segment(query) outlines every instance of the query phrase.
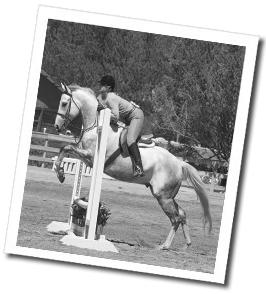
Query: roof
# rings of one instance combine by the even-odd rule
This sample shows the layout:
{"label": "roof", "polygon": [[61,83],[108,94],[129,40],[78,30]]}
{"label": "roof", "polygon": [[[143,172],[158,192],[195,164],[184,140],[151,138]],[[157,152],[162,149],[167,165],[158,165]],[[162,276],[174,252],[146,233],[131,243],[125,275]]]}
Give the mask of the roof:
{"label": "roof", "polygon": [[36,107],[43,108],[48,108],[48,106],[42,101],[38,99],[37,98]]}
{"label": "roof", "polygon": [[193,148],[195,149],[202,158],[203,159],[207,159],[218,160],[218,159],[215,155],[210,149],[201,147],[194,146]]}
{"label": "roof", "polygon": [[43,69],[41,69],[38,92],[37,97],[37,101],[36,105],[37,107],[54,109],[58,109],[59,104],[63,91],[60,85],[54,81],[52,77],[47,74]]}
{"label": "roof", "polygon": [[41,70],[41,74],[44,76],[53,84],[61,91],[62,91],[62,90],[61,86],[52,79],[42,68]]}

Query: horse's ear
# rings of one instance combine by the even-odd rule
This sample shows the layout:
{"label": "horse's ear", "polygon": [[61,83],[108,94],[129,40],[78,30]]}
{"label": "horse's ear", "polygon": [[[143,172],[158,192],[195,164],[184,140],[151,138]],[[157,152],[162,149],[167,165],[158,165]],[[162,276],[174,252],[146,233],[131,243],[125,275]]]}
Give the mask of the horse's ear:
{"label": "horse's ear", "polygon": [[61,82],[61,87],[62,87],[64,92],[68,94],[71,94],[71,90],[69,89],[65,82]]}
{"label": "horse's ear", "polygon": [[61,82],[61,88],[64,90],[62,91],[67,91],[67,90],[64,83]]}

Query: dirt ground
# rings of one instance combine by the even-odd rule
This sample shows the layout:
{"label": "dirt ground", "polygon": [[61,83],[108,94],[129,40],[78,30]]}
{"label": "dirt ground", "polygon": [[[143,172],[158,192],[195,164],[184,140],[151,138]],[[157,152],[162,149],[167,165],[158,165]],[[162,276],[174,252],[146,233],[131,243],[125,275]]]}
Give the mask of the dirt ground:
{"label": "dirt ground", "polygon": [[[111,216],[103,232],[106,238],[114,243],[120,253],[102,252],[63,245],[60,240],[63,236],[50,233],[45,229],[52,221],[67,222],[70,202],[73,186],[74,176],[67,175],[64,184],[59,183],[54,172],[48,169],[33,167],[28,167],[17,242],[17,246],[61,252],[145,264],[208,273],[213,273],[214,271],[224,197],[224,193],[216,193],[210,197],[210,203],[213,222],[213,229],[210,235],[203,228],[201,207],[193,189],[182,186],[176,198],[177,203],[186,211],[192,244],[186,251],[182,249],[185,243],[181,227],[177,232],[171,246],[170,250],[157,251],[155,247],[164,242],[170,230],[170,222],[159,206],[157,202],[145,186],[104,179],[102,187],[101,198],[107,205],[111,212]],[[91,178],[83,177],[81,196],[88,196]]]}

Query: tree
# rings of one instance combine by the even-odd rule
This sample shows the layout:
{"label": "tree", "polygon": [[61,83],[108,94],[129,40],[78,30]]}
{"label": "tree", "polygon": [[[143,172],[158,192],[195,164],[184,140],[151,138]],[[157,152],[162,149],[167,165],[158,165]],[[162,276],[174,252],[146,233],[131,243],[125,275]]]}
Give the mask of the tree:
{"label": "tree", "polygon": [[210,149],[221,160],[228,160],[230,156],[241,78],[245,51],[243,47],[189,39],[90,25],[53,20],[49,20],[47,29],[42,68],[55,80],[59,82],[63,80],[70,84],[75,83],[81,86],[89,87],[97,92],[99,78],[105,74],[112,74],[117,82],[116,92],[124,98],[135,102],[140,105],[145,114],[145,131],[153,133],[168,140],[177,140],[189,147],[201,145]]}
{"label": "tree", "polygon": [[157,119],[157,127],[169,132],[178,137],[180,142],[190,146],[194,146],[201,145],[210,149],[218,159],[228,161],[230,156],[240,85],[245,50],[241,47],[208,42],[202,42],[194,40],[179,41],[175,43],[175,49],[170,57],[172,64],[173,73],[176,79],[171,80],[167,83],[160,84],[154,90],[153,100],[154,102],[154,109]]}

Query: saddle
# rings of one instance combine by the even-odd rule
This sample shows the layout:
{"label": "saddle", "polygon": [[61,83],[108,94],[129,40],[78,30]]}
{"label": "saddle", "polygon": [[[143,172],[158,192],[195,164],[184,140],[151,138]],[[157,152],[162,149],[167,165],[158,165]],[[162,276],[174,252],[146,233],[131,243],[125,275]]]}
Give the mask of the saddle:
{"label": "saddle", "polygon": [[[119,140],[119,148],[109,157],[105,163],[104,168],[104,169],[112,163],[117,157],[121,155],[124,157],[129,157],[130,155],[127,144],[127,136],[128,128],[124,128],[122,132],[121,133]],[[137,140],[137,143],[140,149],[141,148],[151,148],[155,146],[155,144],[153,140],[152,141],[153,135],[151,134],[147,135],[140,136]]]}
{"label": "saddle", "polygon": [[[138,137],[137,142],[139,148],[151,148],[155,146],[155,144],[153,140],[152,141],[153,135],[154,134],[150,134],[146,135],[143,135]],[[126,156],[130,156],[130,154],[128,150],[127,142],[126,142],[128,130],[128,128],[124,128],[120,136],[119,144],[122,155]]]}

